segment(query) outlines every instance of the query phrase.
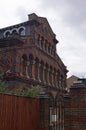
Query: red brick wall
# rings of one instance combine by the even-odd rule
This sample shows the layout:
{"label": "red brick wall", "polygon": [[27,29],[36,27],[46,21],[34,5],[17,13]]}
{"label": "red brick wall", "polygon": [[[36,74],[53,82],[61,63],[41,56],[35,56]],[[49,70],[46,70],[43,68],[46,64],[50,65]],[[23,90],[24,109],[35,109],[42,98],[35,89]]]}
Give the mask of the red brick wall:
{"label": "red brick wall", "polygon": [[50,119],[49,111],[49,107],[50,103],[49,105],[49,99],[41,98],[40,101],[40,108],[41,116],[40,114],[41,120],[40,119],[41,125],[41,130],[49,130],[49,126],[50,122],[49,117]]}
{"label": "red brick wall", "polygon": [[65,106],[64,110],[65,112],[64,111],[65,116],[64,114],[65,120],[64,118],[65,124],[65,130],[86,130],[86,89],[84,88],[72,88],[70,92],[70,95],[65,97],[65,104],[64,102]]}

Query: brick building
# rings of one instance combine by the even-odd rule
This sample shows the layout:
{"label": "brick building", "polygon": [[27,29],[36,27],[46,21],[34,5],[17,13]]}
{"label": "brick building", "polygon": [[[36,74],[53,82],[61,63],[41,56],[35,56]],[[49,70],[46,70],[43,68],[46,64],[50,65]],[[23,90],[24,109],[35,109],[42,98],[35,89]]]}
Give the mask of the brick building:
{"label": "brick building", "polygon": [[70,89],[70,92],[69,93],[65,95],[64,100],[64,112],[65,110],[64,118],[65,116],[64,122],[65,130],[86,130],[86,80],[85,78],[83,79],[78,78],[73,84]]}
{"label": "brick building", "polygon": [[42,91],[40,95],[40,106],[41,126],[41,130],[51,130],[55,129],[63,130],[64,128],[64,113],[63,104],[64,106],[63,100],[63,96],[65,92],[66,84],[66,76],[67,70],[65,66],[56,52],[56,46],[58,42],[56,38],[56,36],[53,32],[46,18],[40,17],[33,13],[28,16],[28,21],[15,25],[0,29],[0,74],[3,74],[5,79],[8,81],[9,85],[9,90],[27,89],[33,86],[34,87],[39,84],[43,87]]}
{"label": "brick building", "polygon": [[76,82],[78,78],[80,78],[74,75],[73,75],[68,78],[67,79],[67,89],[69,92],[71,87],[73,84],[75,80]]}

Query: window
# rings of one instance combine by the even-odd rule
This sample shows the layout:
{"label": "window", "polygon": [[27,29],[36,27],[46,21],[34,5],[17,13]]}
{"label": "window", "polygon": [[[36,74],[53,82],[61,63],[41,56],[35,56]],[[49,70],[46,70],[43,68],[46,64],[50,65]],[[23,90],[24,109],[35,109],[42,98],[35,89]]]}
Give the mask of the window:
{"label": "window", "polygon": [[41,37],[41,47],[43,50],[44,43],[44,39],[45,38]]}
{"label": "window", "polygon": [[52,85],[52,66],[50,66],[49,77],[50,84]]}
{"label": "window", "polygon": [[27,60],[27,56],[24,54],[22,57],[22,74],[25,75],[26,75],[26,70]]}
{"label": "window", "polygon": [[48,52],[50,55],[50,46],[48,44]]}
{"label": "window", "polygon": [[39,71],[39,59],[37,58],[34,60],[36,61],[35,68],[35,77],[38,81],[39,79],[39,73],[38,75]]}
{"label": "window", "polygon": [[45,41],[45,51],[47,51],[47,43]]}
{"label": "window", "polygon": [[33,63],[34,59],[32,54],[30,54],[29,57],[29,63],[28,70],[28,74],[30,78],[33,78]]}
{"label": "window", "polygon": [[38,35],[37,39],[37,43],[39,46],[40,42],[40,35]]}
{"label": "window", "polygon": [[42,60],[41,62],[40,69],[39,73],[41,81],[43,81],[43,66],[44,64]]}
{"label": "window", "polygon": [[29,61],[28,70],[28,74],[31,79],[32,77],[32,65],[31,61]]}
{"label": "window", "polygon": [[19,31],[20,36],[21,35],[25,35],[25,29],[24,28],[20,28]]}
{"label": "window", "polygon": [[17,34],[17,30],[13,30],[12,32],[12,36],[13,35]]}
{"label": "window", "polygon": [[10,30],[6,30],[4,33],[4,37],[6,37],[6,38],[10,36],[11,32],[10,34]]}
{"label": "window", "polygon": [[60,71],[58,69],[57,74],[57,86],[60,87]]}
{"label": "window", "polygon": [[6,38],[10,36],[10,32],[6,32],[5,36]]}

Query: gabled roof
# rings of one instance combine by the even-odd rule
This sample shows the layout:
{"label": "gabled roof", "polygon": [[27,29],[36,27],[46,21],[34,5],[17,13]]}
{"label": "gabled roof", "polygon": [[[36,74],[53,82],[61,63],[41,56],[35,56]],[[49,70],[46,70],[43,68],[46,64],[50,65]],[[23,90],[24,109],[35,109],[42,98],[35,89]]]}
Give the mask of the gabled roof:
{"label": "gabled roof", "polygon": [[57,41],[56,36],[53,31],[48,21],[45,17],[40,17],[38,16],[34,13],[29,15],[28,14],[29,20],[35,20],[39,22],[40,24],[44,24],[43,25],[46,30],[47,32],[48,30],[48,34],[51,36],[49,37],[53,37],[54,42],[57,43],[58,43],[58,39]]}
{"label": "gabled roof", "polygon": [[2,32],[9,29],[13,29],[13,28],[22,26],[27,25],[36,24],[37,25],[41,25],[42,24],[45,29],[46,32],[47,30],[49,37],[52,37],[55,44],[58,43],[58,39],[57,41],[56,36],[53,31],[50,25],[49,24],[48,20],[44,17],[40,17],[38,16],[34,13],[27,16],[29,17],[28,20],[29,21],[24,22],[14,25],[13,25],[3,28],[0,29],[0,32]]}

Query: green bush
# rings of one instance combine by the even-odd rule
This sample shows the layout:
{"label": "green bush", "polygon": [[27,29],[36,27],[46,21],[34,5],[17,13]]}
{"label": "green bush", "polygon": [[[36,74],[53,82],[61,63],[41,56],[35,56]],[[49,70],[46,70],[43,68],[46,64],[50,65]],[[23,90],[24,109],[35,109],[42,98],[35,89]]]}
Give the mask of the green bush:
{"label": "green bush", "polygon": [[7,85],[5,81],[0,80],[0,92],[5,92],[7,88]]}
{"label": "green bush", "polygon": [[25,94],[25,96],[33,97],[37,97],[40,93],[41,89],[41,86],[37,85],[38,86],[35,86],[29,89],[28,90]]}
{"label": "green bush", "polygon": [[35,86],[31,88],[26,89],[28,90],[23,90],[23,88],[21,88],[17,90],[9,90],[9,89],[8,85],[9,87],[8,83],[2,80],[0,80],[0,93],[11,94],[21,96],[26,96],[35,98],[36,97],[40,94],[41,88],[41,86],[39,85]]}

